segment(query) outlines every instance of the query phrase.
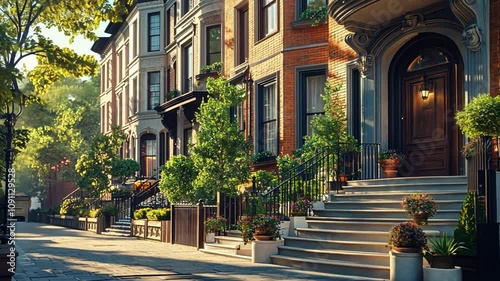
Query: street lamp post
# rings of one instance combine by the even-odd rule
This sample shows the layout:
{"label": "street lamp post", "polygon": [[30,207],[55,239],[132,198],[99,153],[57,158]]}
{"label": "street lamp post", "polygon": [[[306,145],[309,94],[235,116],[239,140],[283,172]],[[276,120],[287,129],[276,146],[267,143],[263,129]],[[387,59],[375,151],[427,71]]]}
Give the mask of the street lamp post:
{"label": "street lamp post", "polygon": [[[5,138],[6,142],[5,155],[5,189],[3,207],[3,220],[0,226],[1,233],[0,238],[0,244],[6,244],[10,238],[9,217],[9,196],[15,196],[15,186],[13,181],[15,180],[15,174],[12,173],[12,167],[14,155],[12,145],[14,134],[14,127],[18,117],[22,114],[24,105],[24,99],[22,93],[14,89],[13,94],[13,99],[6,104],[2,114],[0,116],[1,119],[5,119],[4,124],[6,128]],[[12,192],[8,191],[12,190]]]}

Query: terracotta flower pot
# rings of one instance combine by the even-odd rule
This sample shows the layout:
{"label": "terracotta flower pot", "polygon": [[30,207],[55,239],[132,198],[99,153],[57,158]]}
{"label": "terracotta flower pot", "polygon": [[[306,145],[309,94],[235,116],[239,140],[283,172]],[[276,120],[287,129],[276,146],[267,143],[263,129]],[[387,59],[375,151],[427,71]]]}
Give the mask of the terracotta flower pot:
{"label": "terracotta flower pot", "polygon": [[400,160],[388,159],[383,159],[385,160],[380,160],[379,163],[380,163],[384,173],[384,175],[386,178],[390,178],[397,177],[398,171],[398,169],[400,165]]}
{"label": "terracotta flower pot", "polygon": [[253,236],[256,241],[268,241],[272,240],[272,235],[257,234],[253,234],[255,235]]}
{"label": "terracotta flower pot", "polygon": [[427,225],[428,223],[428,215],[426,214],[414,214],[413,217],[413,222],[418,225]]}

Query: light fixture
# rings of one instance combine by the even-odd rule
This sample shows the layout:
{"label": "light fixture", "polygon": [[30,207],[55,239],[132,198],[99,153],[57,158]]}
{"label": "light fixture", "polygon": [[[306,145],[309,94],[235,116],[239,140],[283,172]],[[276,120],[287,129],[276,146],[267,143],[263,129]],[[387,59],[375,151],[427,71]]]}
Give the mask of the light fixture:
{"label": "light fixture", "polygon": [[427,87],[427,82],[425,76],[424,76],[423,80],[423,84],[420,89],[419,91],[421,95],[421,96],[424,101],[428,99],[430,92],[430,90],[428,86]]}

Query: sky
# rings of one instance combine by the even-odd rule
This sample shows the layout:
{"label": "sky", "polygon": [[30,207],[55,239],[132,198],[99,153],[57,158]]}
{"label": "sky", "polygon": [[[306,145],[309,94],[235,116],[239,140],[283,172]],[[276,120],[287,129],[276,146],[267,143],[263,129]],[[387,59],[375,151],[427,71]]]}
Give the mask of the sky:
{"label": "sky", "polygon": [[[63,47],[67,47],[73,49],[76,53],[80,54],[93,55],[99,62],[100,58],[99,54],[92,52],[91,48],[94,42],[86,39],[82,36],[77,36],[72,44],[69,43],[69,37],[67,37],[62,33],[57,30],[57,28],[53,28],[49,29],[43,28],[43,35],[47,36],[53,40],[56,45]],[[28,70],[34,69],[33,68],[37,64],[35,56],[32,55],[23,59],[20,63],[25,65]],[[100,27],[96,31],[97,36],[109,36],[109,34],[104,33],[104,30],[107,25],[107,21],[106,23],[102,23]]]}

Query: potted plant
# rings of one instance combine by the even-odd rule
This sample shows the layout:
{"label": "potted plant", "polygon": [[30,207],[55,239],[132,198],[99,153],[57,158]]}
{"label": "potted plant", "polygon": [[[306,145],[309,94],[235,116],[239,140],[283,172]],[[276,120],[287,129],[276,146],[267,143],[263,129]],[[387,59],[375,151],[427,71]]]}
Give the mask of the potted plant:
{"label": "potted plant", "polygon": [[436,213],[438,206],[434,199],[429,194],[413,193],[402,198],[401,206],[407,211],[409,215],[413,217],[414,222],[419,225],[427,225],[428,221],[428,218],[433,217]]}
{"label": "potted plant", "polygon": [[311,20],[311,26],[314,27],[319,25],[324,22],[327,18],[328,11],[328,7],[325,5],[323,5],[319,7],[309,7],[307,8],[301,13],[300,18],[304,20]]}
{"label": "potted plant", "polygon": [[401,252],[417,253],[422,252],[422,249],[427,249],[427,238],[425,234],[421,228],[416,224],[411,221],[406,222],[398,223],[391,228],[389,232],[389,237],[388,244],[391,248],[392,251]]}
{"label": "potted plant", "polygon": [[424,257],[430,265],[423,266],[423,281],[441,280],[460,281],[462,280],[462,272],[460,267],[454,265],[454,257],[460,250],[465,249],[462,242],[455,241],[454,236],[448,236],[445,232],[441,236],[429,239],[430,245],[428,250],[424,250]]}
{"label": "potted plant", "polygon": [[423,272],[423,265],[422,250],[427,248],[427,237],[421,228],[411,221],[395,224],[390,230],[388,244],[391,249],[389,253],[390,255],[390,280],[407,281],[413,281],[422,280]]}
{"label": "potted plant", "polygon": [[403,161],[405,160],[406,156],[395,149],[388,149],[386,150],[381,152],[378,157],[379,162],[384,172],[385,177],[388,178],[396,177],[398,172],[398,169],[402,162]]}
{"label": "potted plant", "polygon": [[241,231],[243,240],[245,244],[249,241],[255,240],[259,241],[266,240],[272,240],[280,237],[280,219],[266,215],[261,214],[256,216],[245,216],[240,219],[237,223],[237,228]]}
{"label": "potted plant", "polygon": [[295,202],[292,203],[291,209],[291,215],[294,216],[303,216],[307,215],[309,211],[312,207],[312,203],[310,197],[308,196],[298,196]]}
{"label": "potted plant", "polygon": [[209,217],[204,223],[206,235],[206,242],[215,242],[215,235],[225,231],[227,223],[227,220],[222,216],[216,216],[214,217]]}

